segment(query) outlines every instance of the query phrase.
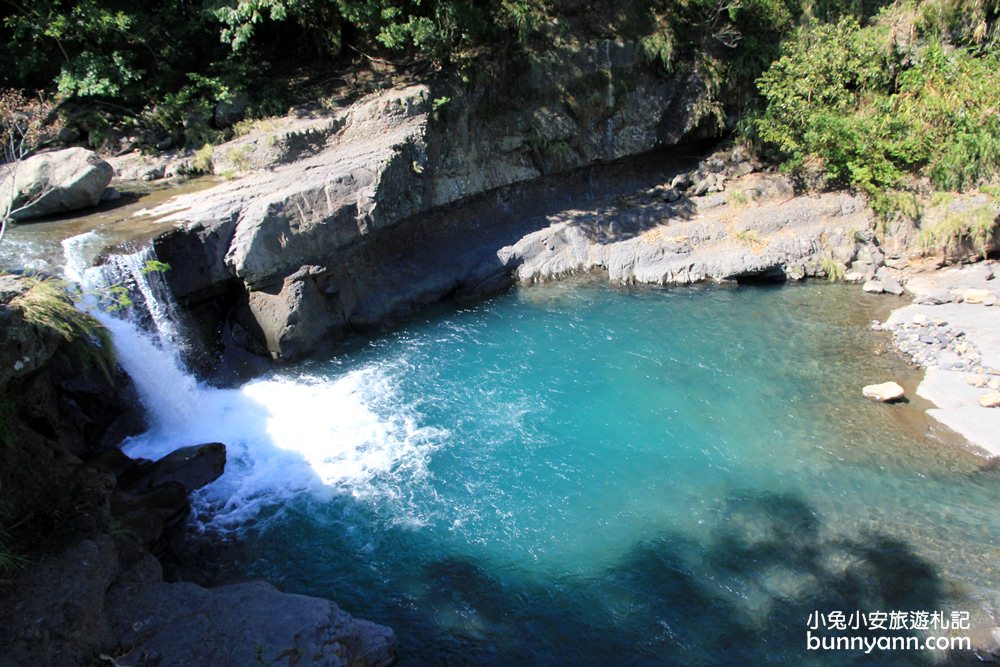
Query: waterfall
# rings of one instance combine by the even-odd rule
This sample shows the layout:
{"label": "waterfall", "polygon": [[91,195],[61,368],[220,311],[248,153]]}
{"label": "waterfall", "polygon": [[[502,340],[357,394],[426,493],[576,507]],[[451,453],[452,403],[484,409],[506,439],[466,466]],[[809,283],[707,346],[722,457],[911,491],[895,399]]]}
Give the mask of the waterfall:
{"label": "waterfall", "polygon": [[[120,447],[130,456],[157,459],[183,446],[207,442],[224,442],[228,448],[226,474],[192,498],[199,520],[222,530],[256,523],[262,508],[278,506],[301,495],[326,495],[331,488],[358,498],[396,498],[399,478],[425,476],[428,456],[445,432],[418,424],[419,414],[397,398],[400,369],[376,362],[345,370],[334,364],[328,371],[317,375],[288,368],[234,388],[222,389],[199,383],[183,362],[184,340],[179,310],[162,274],[145,270],[157,258],[154,249],[148,246],[134,252],[103,256],[101,240],[90,233],[64,240],[65,276],[80,285],[82,296],[77,305],[95,317],[110,331],[120,365],[131,376],[152,428],[123,442]],[[108,311],[108,294],[127,292],[132,305]],[[102,257],[103,265],[91,267],[95,257]]]}
{"label": "waterfall", "polygon": [[[82,296],[79,306],[90,313],[108,329],[114,342],[119,363],[132,378],[144,407],[151,418],[155,428],[162,428],[191,416],[200,391],[197,380],[185,367],[181,357],[184,341],[178,326],[176,303],[161,273],[144,269],[157,259],[152,245],[131,253],[110,255],[101,266],[87,268],[88,256],[87,250],[93,241],[89,233],[63,241],[66,277],[80,286]],[[109,299],[112,303],[126,293],[132,305],[108,309]]]}

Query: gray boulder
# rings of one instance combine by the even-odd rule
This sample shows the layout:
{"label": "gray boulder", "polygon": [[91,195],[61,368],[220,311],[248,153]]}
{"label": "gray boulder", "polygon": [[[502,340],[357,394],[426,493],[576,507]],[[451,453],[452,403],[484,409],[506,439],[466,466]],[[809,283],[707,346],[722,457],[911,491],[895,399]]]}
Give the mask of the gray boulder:
{"label": "gray boulder", "polygon": [[213,116],[213,124],[220,129],[229,127],[239,121],[244,117],[250,102],[249,96],[241,92],[236,94],[229,100],[220,102],[216,105]]}
{"label": "gray boulder", "polygon": [[0,184],[0,206],[10,206],[12,218],[18,221],[69,212],[96,206],[99,202],[113,175],[113,167],[93,152],[83,148],[76,147],[32,156],[18,165],[12,179],[8,174]]}
{"label": "gray boulder", "polygon": [[876,294],[884,293],[885,289],[883,283],[879,280],[874,279],[870,279],[864,283],[862,288],[864,292]]}

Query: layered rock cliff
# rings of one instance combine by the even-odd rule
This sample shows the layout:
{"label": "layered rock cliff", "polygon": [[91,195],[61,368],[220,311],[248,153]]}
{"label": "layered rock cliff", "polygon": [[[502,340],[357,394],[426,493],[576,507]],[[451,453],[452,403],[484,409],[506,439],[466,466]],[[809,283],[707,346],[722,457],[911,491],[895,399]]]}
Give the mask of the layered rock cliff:
{"label": "layered rock cliff", "polygon": [[[207,192],[180,198],[149,212],[181,227],[155,241],[160,257],[178,268],[168,277],[176,294],[194,308],[227,295],[235,305],[224,308],[228,337],[250,346],[261,342],[273,358],[296,359],[353,327],[382,321],[407,309],[401,302],[426,302],[458,289],[474,288],[481,276],[456,275],[439,288],[401,295],[380,292],[369,284],[384,281],[383,273],[406,272],[411,259],[399,257],[400,265],[375,267],[361,258],[393,248],[440,245],[446,241],[418,220],[456,202],[489,192],[497,193],[499,206],[481,219],[503,217],[503,199],[518,198],[517,184],[658,149],[706,134],[715,117],[705,85],[693,74],[667,79],[647,68],[634,45],[613,41],[602,41],[561,49],[530,67],[516,82],[517,100],[532,100],[520,106],[491,99],[497,93],[471,87],[446,95],[421,84],[374,94],[327,118],[312,118],[298,130],[262,132],[214,152],[220,159],[261,168]],[[403,232],[404,243],[382,232],[405,222],[424,230],[419,239]],[[300,138],[297,150],[287,150],[290,134]]]}

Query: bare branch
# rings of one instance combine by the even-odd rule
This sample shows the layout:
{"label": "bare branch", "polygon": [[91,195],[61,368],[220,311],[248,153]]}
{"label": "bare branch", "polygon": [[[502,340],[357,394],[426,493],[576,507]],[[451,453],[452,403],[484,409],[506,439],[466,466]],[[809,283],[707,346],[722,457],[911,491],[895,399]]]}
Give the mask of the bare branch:
{"label": "bare branch", "polygon": [[0,159],[0,185],[10,193],[4,192],[0,212],[0,243],[15,214],[31,206],[49,193],[52,189],[33,195],[28,201],[15,205],[17,190],[16,177],[20,164],[37,148],[54,137],[61,129],[61,123],[54,112],[53,106],[43,97],[29,98],[17,90],[0,91],[0,141],[4,151]]}

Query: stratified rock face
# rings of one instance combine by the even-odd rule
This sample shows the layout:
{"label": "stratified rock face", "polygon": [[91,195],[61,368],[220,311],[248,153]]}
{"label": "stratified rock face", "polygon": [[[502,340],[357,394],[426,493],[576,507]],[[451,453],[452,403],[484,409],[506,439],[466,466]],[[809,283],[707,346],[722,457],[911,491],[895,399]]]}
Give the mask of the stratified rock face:
{"label": "stratified rock face", "polygon": [[9,178],[0,183],[0,207],[10,205],[13,219],[19,221],[68,212],[95,206],[99,203],[113,175],[113,168],[92,151],[76,147],[58,151],[36,155],[20,163],[17,167],[12,190]]}
{"label": "stratified rock face", "polygon": [[[749,279],[798,279],[825,275],[825,263],[832,262],[842,267],[852,262],[864,244],[859,239],[871,218],[860,197],[838,193],[806,198],[790,198],[790,184],[781,176],[752,174],[732,182],[731,192],[701,196],[675,203],[660,201],[631,205],[620,210],[572,211],[551,218],[549,225],[500,250],[498,255],[520,283],[539,282],[597,269],[607,272],[611,281],[620,284],[678,284]],[[735,191],[744,193],[739,206],[725,206]]]}
{"label": "stratified rock face", "polygon": [[[427,86],[417,85],[370,95],[326,121],[310,120],[299,150],[276,150],[293,144],[287,136],[240,140],[215,151],[224,162],[232,154],[264,170],[202,193],[179,197],[151,213],[186,226],[157,240],[157,254],[174,267],[167,279],[181,300],[198,301],[219,294],[221,285],[237,280],[245,290],[244,318],[274,358],[298,358],[357,322],[377,321],[396,310],[390,302],[410,299],[409,295],[376,294],[366,286],[369,271],[393,271],[392,266],[355,265],[356,256],[366,244],[387,242],[383,232],[428,211],[488,191],[586,165],[643,153],[702,133],[711,105],[698,103],[708,95],[704,85],[693,74],[666,80],[645,67],[635,46],[609,40],[564,47],[560,55],[532,64],[515,86],[526,105],[491,103],[487,91],[471,89],[450,98],[434,98]],[[418,243],[434,244],[433,229]]]}

